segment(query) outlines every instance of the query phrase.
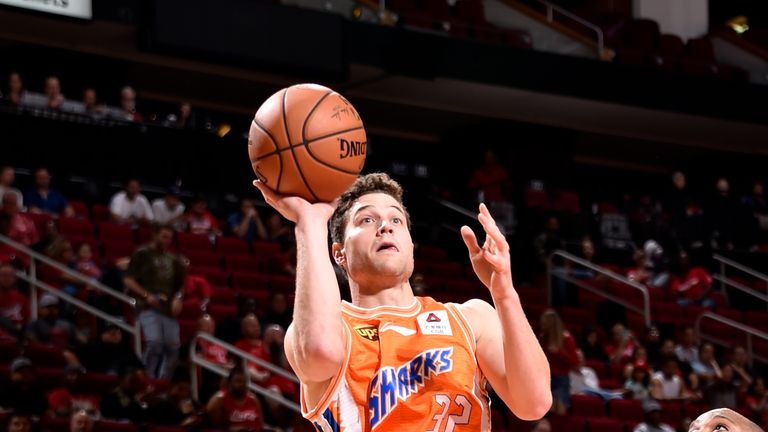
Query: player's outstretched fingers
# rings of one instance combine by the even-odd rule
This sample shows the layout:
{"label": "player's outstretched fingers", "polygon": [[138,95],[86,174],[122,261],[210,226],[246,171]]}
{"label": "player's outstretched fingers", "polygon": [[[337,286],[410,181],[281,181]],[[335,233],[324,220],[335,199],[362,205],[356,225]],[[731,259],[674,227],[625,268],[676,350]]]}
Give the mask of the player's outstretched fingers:
{"label": "player's outstretched fingers", "polygon": [[482,225],[490,239],[495,243],[497,248],[505,252],[509,249],[509,246],[504,235],[503,234],[488,211],[484,204],[481,204],[480,208],[481,212],[478,217],[478,219]]}
{"label": "player's outstretched fingers", "polygon": [[460,231],[463,240],[468,249],[470,256],[474,256],[481,251],[481,247],[480,247],[475,234],[471,228],[465,225],[461,227]]}
{"label": "player's outstretched fingers", "polygon": [[253,181],[253,185],[261,192],[265,200],[270,206],[275,207],[277,203],[277,197],[276,193],[269,188],[263,183],[257,179]]}

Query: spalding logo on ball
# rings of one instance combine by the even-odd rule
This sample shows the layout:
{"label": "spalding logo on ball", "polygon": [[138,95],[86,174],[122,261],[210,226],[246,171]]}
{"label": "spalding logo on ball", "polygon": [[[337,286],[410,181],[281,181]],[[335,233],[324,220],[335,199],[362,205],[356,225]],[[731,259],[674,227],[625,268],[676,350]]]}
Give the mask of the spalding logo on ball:
{"label": "spalding logo on ball", "polygon": [[311,202],[329,202],[336,198],[352,184],[362,170],[365,161],[367,142],[366,133],[360,116],[354,107],[342,96],[333,90],[317,84],[298,84],[280,90],[267,99],[257,111],[250,127],[248,149],[253,169],[259,180],[278,194],[289,196],[299,196]]}

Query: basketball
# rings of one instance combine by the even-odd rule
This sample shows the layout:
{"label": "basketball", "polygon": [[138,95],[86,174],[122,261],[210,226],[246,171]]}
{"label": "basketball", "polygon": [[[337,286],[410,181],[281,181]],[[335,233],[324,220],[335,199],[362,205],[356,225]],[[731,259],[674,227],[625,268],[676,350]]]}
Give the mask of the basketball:
{"label": "basketball", "polygon": [[361,117],[351,103],[334,90],[315,84],[298,84],[280,90],[268,98],[258,109],[250,126],[248,144],[249,157],[256,176],[265,185],[280,195],[301,197],[311,202],[329,202],[336,198],[352,184],[363,168],[366,156],[367,138]]}

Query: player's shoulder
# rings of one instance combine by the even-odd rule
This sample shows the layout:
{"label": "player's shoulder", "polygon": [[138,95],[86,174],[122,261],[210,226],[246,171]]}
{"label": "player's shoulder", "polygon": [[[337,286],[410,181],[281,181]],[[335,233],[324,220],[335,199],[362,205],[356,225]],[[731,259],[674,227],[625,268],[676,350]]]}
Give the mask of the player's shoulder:
{"label": "player's shoulder", "polygon": [[462,303],[457,303],[456,305],[463,313],[478,314],[484,314],[495,310],[491,304],[484,300],[476,298],[472,298]]}

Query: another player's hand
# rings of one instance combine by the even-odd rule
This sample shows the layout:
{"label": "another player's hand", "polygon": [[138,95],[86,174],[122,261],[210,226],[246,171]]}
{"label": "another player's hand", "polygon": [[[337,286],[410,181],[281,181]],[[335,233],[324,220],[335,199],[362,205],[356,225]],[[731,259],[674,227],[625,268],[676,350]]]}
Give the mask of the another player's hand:
{"label": "another player's hand", "polygon": [[493,295],[501,295],[512,289],[511,268],[511,262],[508,243],[485,205],[481,203],[479,207],[478,219],[484,229],[486,237],[482,247],[478,243],[477,237],[470,227],[464,225],[461,229],[461,235],[467,247],[473,268],[480,281],[490,289]]}
{"label": "another player's hand", "polygon": [[320,202],[312,204],[300,197],[294,196],[283,196],[276,193],[257,179],[253,183],[255,187],[259,189],[268,204],[276,210],[285,218],[294,223],[298,223],[300,218],[304,217],[329,219],[335,208],[336,202],[330,203]]}

